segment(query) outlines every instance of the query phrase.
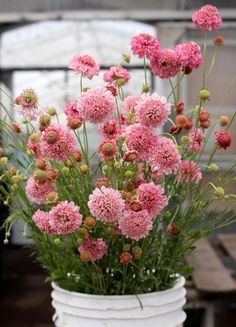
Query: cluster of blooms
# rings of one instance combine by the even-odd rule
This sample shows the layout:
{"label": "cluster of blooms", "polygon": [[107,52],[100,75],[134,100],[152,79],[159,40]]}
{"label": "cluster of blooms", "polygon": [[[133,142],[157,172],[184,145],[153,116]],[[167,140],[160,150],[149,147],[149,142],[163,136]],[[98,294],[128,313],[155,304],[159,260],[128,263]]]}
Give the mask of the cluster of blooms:
{"label": "cluster of blooms", "polygon": [[[166,176],[171,175],[172,181],[183,187],[188,183],[198,184],[202,178],[201,168],[194,160],[194,156],[203,149],[204,139],[204,131],[211,124],[209,111],[198,109],[197,120],[193,125],[193,117],[183,114],[184,102],[179,99],[175,106],[175,119],[168,136],[159,135],[156,130],[166,123],[171,113],[171,105],[166,98],[155,92],[138,95],[131,95],[121,99],[122,114],[115,118],[118,90],[130,81],[130,73],[125,67],[117,66],[106,71],[103,77],[106,86],[84,89],[78,98],[66,105],[64,112],[67,117],[67,127],[51,123],[51,117],[55,114],[53,110],[42,116],[38,109],[38,97],[32,89],[24,90],[16,100],[17,106],[21,107],[23,116],[32,119],[39,117],[40,131],[31,135],[27,145],[35,159],[35,170],[26,183],[26,193],[29,200],[36,205],[51,205],[51,210],[46,206],[37,210],[33,216],[33,221],[40,230],[52,236],[80,231],[82,236],[78,249],[82,261],[94,261],[102,259],[108,250],[108,242],[91,231],[95,225],[106,226],[116,234],[126,239],[137,242],[150,234],[162,214],[163,209],[168,206],[169,196],[162,182]],[[100,130],[104,138],[97,149],[101,159],[103,177],[98,180],[93,191],[91,191],[86,202],[79,206],[72,202],[58,200],[60,191],[57,185],[60,175],[53,167],[52,162],[56,161],[58,167],[63,166],[63,172],[67,172],[75,167],[83,176],[89,173],[88,162],[82,164],[84,149],[78,150],[75,135],[80,139],[76,131],[87,122],[100,125]],[[150,68],[155,75],[163,79],[174,77],[182,70],[184,74],[188,74],[202,64],[201,48],[194,42],[177,45],[175,49],[161,48],[158,40],[150,34],[141,34],[132,38],[131,47],[133,54],[150,61]],[[215,7],[206,5],[193,15],[193,23],[202,30],[217,30],[221,24],[221,18]],[[91,56],[87,55],[76,55],[71,61],[69,67],[84,78],[91,79],[99,73],[99,67]],[[231,143],[231,136],[227,130],[215,131],[217,147],[227,149]],[[138,244],[130,254],[128,250],[120,254],[120,263],[127,264],[135,258],[140,258],[141,252]],[[200,98],[204,103],[209,97],[209,90],[200,90]],[[173,225],[168,228],[167,235],[172,236],[178,228]],[[228,126],[229,120],[223,115],[220,121],[222,127]],[[12,129],[16,134],[21,131],[17,124],[12,124]],[[177,135],[182,133],[181,146],[178,145]],[[84,211],[81,215],[80,206]]]}

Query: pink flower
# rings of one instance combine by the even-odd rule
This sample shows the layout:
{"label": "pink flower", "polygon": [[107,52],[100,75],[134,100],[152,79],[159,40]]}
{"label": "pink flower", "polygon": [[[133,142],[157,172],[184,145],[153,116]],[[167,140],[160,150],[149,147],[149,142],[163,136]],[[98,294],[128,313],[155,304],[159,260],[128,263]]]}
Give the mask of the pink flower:
{"label": "pink flower", "polygon": [[74,73],[80,74],[85,78],[92,79],[94,76],[99,74],[99,70],[100,70],[99,66],[97,65],[95,61],[90,55],[86,54],[82,55],[77,55],[72,58],[69,64],[69,68],[70,68],[76,72]]}
{"label": "pink flower", "polygon": [[151,167],[152,171],[158,171],[158,174],[161,175],[175,174],[179,168],[181,161],[180,155],[177,148],[176,144],[170,139],[165,137],[161,137],[158,141],[158,144],[155,149],[151,152],[149,157],[147,161]]}
{"label": "pink flower", "polygon": [[203,144],[204,136],[204,135],[201,129],[197,128],[199,129],[193,129],[191,133],[189,135],[189,139],[188,150],[192,152],[199,152],[201,149]]}
{"label": "pink flower", "polygon": [[125,205],[124,201],[121,197],[119,191],[109,188],[103,186],[100,188],[96,188],[93,192],[89,197],[89,199],[88,206],[90,210],[92,215],[97,218],[97,219],[107,223],[112,223],[119,217],[120,217],[123,211]]}
{"label": "pink flower", "polygon": [[[27,145],[28,148],[34,153],[35,157],[39,157],[41,156],[41,152],[39,142],[37,141],[33,142],[31,138],[31,136],[28,140]],[[40,138],[40,134],[38,133],[35,134],[36,138],[38,134],[38,139]]]}
{"label": "pink flower", "polygon": [[188,66],[188,67],[197,69],[202,63],[202,56],[201,54],[199,45],[194,42],[189,42],[191,43],[179,44],[177,45],[175,50],[183,67]]}
{"label": "pink flower", "polygon": [[50,225],[55,234],[65,234],[70,233],[78,229],[82,222],[82,216],[80,212],[80,208],[77,206],[72,202],[65,201],[58,204],[50,210],[49,215],[49,219]]}
{"label": "pink flower", "polygon": [[122,131],[122,128],[118,127],[115,119],[112,119],[108,121],[103,123],[99,128],[100,132],[102,132],[105,139],[113,139],[118,140],[119,137]]}
{"label": "pink flower", "polygon": [[24,89],[20,95],[15,99],[15,102],[17,106],[18,112],[24,117],[30,120],[35,120],[39,117],[45,112],[46,108],[39,108],[38,101],[38,96],[35,91],[31,88],[27,88],[29,89]]}
{"label": "pink flower", "polygon": [[136,108],[137,116],[139,120],[140,123],[149,127],[154,127],[154,128],[162,126],[167,120],[169,115],[171,111],[171,104],[167,102],[167,100],[164,96],[160,97],[157,93],[153,93],[152,95],[146,95],[142,96],[140,100],[138,102]]}
{"label": "pink flower", "polygon": [[176,76],[179,72],[181,67],[181,63],[180,62],[179,57],[175,51],[170,49],[162,49],[158,51],[151,57],[150,64],[152,72],[159,77],[164,79]]}
{"label": "pink flower", "polygon": [[196,27],[202,30],[203,31],[209,30],[210,31],[215,31],[219,29],[221,27],[222,23],[222,19],[216,7],[215,7],[211,5],[205,5],[199,10],[192,14],[192,20]]}
{"label": "pink flower", "polygon": [[152,35],[147,33],[143,33],[136,36],[131,39],[131,49],[133,53],[134,54],[138,55],[139,58],[143,58],[145,56],[150,59],[150,58],[159,48],[160,44],[158,40]]}
{"label": "pink flower", "polygon": [[190,182],[196,183],[197,185],[202,178],[202,175],[200,167],[196,162],[188,160],[183,160],[179,171],[177,177],[176,177],[178,181],[180,181],[181,184],[186,184]]}
{"label": "pink flower", "polygon": [[50,192],[54,192],[56,190],[56,186],[52,181],[48,180],[39,183],[32,177],[30,177],[27,182],[25,188],[26,194],[29,200],[39,205],[48,203],[47,202],[47,197]]}
{"label": "pink flower", "polygon": [[33,214],[32,218],[37,227],[43,232],[50,233],[48,234],[53,234],[53,231],[51,227],[49,222],[49,218],[50,216],[48,212],[45,212],[39,209]]}
{"label": "pink flower", "polygon": [[[114,66],[112,67],[104,73],[103,80],[106,82],[111,84],[116,83],[121,86],[122,85],[126,84],[130,79],[130,74],[126,68]],[[119,84],[120,82],[121,84],[121,85]]]}
{"label": "pink flower", "polygon": [[150,215],[146,209],[137,212],[129,210],[124,211],[124,212],[122,216],[119,221],[119,229],[121,230],[122,234],[126,236],[126,237],[137,241],[142,238],[143,238],[148,235],[149,232],[152,228],[153,227],[152,223],[152,219]]}
{"label": "pink flower", "polygon": [[220,148],[227,149],[231,144],[232,140],[231,136],[229,132],[225,130],[224,130],[220,132],[216,131],[215,133],[216,137],[216,143]]}
{"label": "pink flower", "polygon": [[68,156],[72,155],[75,150],[76,145],[76,141],[73,135],[66,127],[54,124],[51,124],[42,134],[40,140],[40,148],[42,152],[43,155],[48,156],[49,159],[52,159],[65,161],[68,157]]}
{"label": "pink flower", "polygon": [[111,93],[104,88],[93,88],[82,94],[78,100],[78,109],[84,119],[91,122],[96,124],[104,121],[110,119],[112,115],[115,110],[115,99]]}
{"label": "pink flower", "polygon": [[76,117],[80,119],[81,119],[81,115],[78,110],[77,105],[77,100],[74,100],[72,101],[67,104],[66,105],[64,109],[64,113],[68,116],[66,117]]}
{"label": "pink flower", "polygon": [[111,139],[106,139],[102,141],[99,146],[98,151],[102,159],[106,161],[106,160],[110,160],[115,157],[118,153],[118,148],[116,144],[116,141]]}
{"label": "pink flower", "polygon": [[137,124],[131,125],[126,128],[125,133],[125,137],[126,143],[129,149],[130,150],[134,150],[138,152],[139,157],[143,160],[150,154],[148,153],[157,146],[157,143],[158,137],[154,134],[154,130],[146,126],[145,126],[138,123]]}
{"label": "pink flower", "polygon": [[160,215],[161,212],[164,207],[168,205],[168,200],[164,193],[164,189],[160,186],[153,183],[144,183],[139,186],[138,191],[138,197],[139,199],[142,203],[142,207],[148,211],[152,217],[155,216]]}
{"label": "pink flower", "polygon": [[99,238],[95,240],[93,240],[89,238],[86,238],[83,243],[79,246],[78,250],[82,256],[84,252],[88,252],[90,255],[90,259],[91,261],[95,261],[100,259],[104,256],[107,251],[107,246],[103,239]]}

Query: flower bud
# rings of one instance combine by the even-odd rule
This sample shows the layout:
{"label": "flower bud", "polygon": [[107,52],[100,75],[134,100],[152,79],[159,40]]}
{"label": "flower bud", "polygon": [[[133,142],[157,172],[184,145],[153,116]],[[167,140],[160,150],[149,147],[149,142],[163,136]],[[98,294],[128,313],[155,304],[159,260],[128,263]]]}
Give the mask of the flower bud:
{"label": "flower bud", "polygon": [[51,116],[55,116],[57,114],[56,109],[57,108],[51,107],[48,109],[48,114]]}
{"label": "flower bud", "polygon": [[173,135],[177,135],[181,133],[182,132],[182,128],[181,127],[176,125],[172,125],[169,130],[169,133]]}
{"label": "flower bud", "polygon": [[9,170],[10,175],[13,176],[17,174],[17,168],[15,166],[11,166]]}
{"label": "flower bud", "polygon": [[6,157],[1,157],[0,159],[0,163],[2,166],[6,166],[8,161],[8,158]]}
{"label": "flower bud", "polygon": [[84,227],[80,227],[78,230],[78,234],[83,237],[87,235],[88,233],[86,228]]}
{"label": "flower bud", "polygon": [[120,78],[117,78],[116,80],[116,84],[119,88],[120,87],[125,85],[125,83],[124,79]]}
{"label": "flower bud", "polygon": [[4,245],[6,245],[10,242],[9,241],[8,239],[4,239],[4,242],[3,240]]}
{"label": "flower bud", "polygon": [[129,244],[124,244],[123,249],[124,252],[126,252],[130,251],[131,247],[131,245]]}
{"label": "flower bud", "polygon": [[212,172],[216,172],[218,168],[218,166],[214,163],[212,163],[212,165],[211,163],[209,167]]}
{"label": "flower bud", "polygon": [[133,178],[135,174],[133,171],[129,170],[128,169],[125,173],[125,177],[129,179]]}
{"label": "flower bud", "polygon": [[36,167],[41,170],[46,170],[47,168],[47,162],[45,158],[41,157],[40,157],[36,159]]}
{"label": "flower bud", "polygon": [[49,115],[44,115],[40,117],[39,120],[40,125],[47,128],[50,124],[51,123],[51,119]]}
{"label": "flower bud", "polygon": [[184,101],[183,100],[179,100],[177,103],[175,110],[176,113],[178,114],[182,113],[182,112],[184,109]]}
{"label": "flower bud", "polygon": [[221,197],[225,195],[225,192],[223,188],[221,187],[216,187],[215,190],[214,194],[219,197]]}
{"label": "flower bud", "polygon": [[209,128],[210,124],[210,120],[206,120],[206,121],[200,123],[200,127],[204,129],[205,129]]}
{"label": "flower bud", "polygon": [[24,177],[21,175],[15,175],[11,177],[13,178],[12,179],[13,183],[19,184],[20,183],[24,180]]}
{"label": "flower bud", "polygon": [[37,144],[38,143],[40,139],[39,134],[35,133],[34,133],[30,135],[30,140],[33,144]]}
{"label": "flower bud", "polygon": [[58,193],[54,191],[50,192],[47,196],[47,202],[50,204],[56,204],[58,201]]}
{"label": "flower bud", "polygon": [[229,118],[227,116],[223,115],[219,118],[219,122],[222,127],[224,127],[228,125],[229,123]]}
{"label": "flower bud", "polygon": [[183,135],[181,138],[181,142],[184,144],[188,144],[189,142],[189,137],[187,135]]}
{"label": "flower bud", "polygon": [[118,92],[117,89],[118,88],[112,85],[108,85],[107,84],[106,89],[111,92],[114,97],[117,96]]}
{"label": "flower bud", "polygon": [[81,246],[79,245],[83,244],[84,240],[82,237],[78,237],[76,243],[77,241],[77,245]]}
{"label": "flower bud", "polygon": [[105,165],[102,167],[102,171],[103,175],[107,175],[106,174],[108,171],[108,167],[109,166]]}
{"label": "flower bud", "polygon": [[230,133],[227,131],[224,130],[220,132],[216,131],[215,133],[216,137],[216,144],[221,148],[226,149],[230,146],[232,141]]}
{"label": "flower bud", "polygon": [[1,146],[0,148],[0,158],[3,156],[4,152],[3,148]]}
{"label": "flower bud", "polygon": [[85,226],[90,229],[91,227],[92,229],[95,225],[95,219],[92,217],[86,217],[84,221]]}
{"label": "flower bud", "polygon": [[90,261],[92,257],[90,252],[88,251],[84,251],[80,256],[81,260],[85,262],[86,262]]}
{"label": "flower bud", "polygon": [[142,89],[142,93],[148,93],[150,90],[150,88],[148,84],[143,84]]}
{"label": "flower bud", "polygon": [[43,182],[47,180],[48,178],[47,172],[43,170],[38,169],[37,168],[34,172],[33,176],[35,180],[39,182]]}
{"label": "flower bud", "polygon": [[81,127],[82,123],[82,117],[81,119],[77,117],[69,117],[67,121],[67,126],[73,130],[75,130]]}
{"label": "flower bud", "polygon": [[171,224],[167,226],[167,232],[168,236],[177,236],[179,233],[180,232],[179,227],[175,224]]}
{"label": "flower bud", "polygon": [[101,178],[97,180],[96,185],[97,188],[101,188],[103,186],[108,188],[112,186],[110,182],[109,182],[107,178]]}
{"label": "flower bud", "polygon": [[62,172],[66,177],[69,173],[69,168],[64,166],[62,169]]}
{"label": "flower bud", "polygon": [[224,45],[224,41],[223,37],[219,36],[217,36],[214,40],[214,45],[219,46],[223,46]]}
{"label": "flower bud", "polygon": [[107,227],[106,231],[107,233],[107,234],[111,235],[115,235],[115,229],[112,227]]}
{"label": "flower bud", "polygon": [[199,120],[200,122],[204,122],[208,120],[209,120],[210,116],[209,112],[207,111],[201,111],[199,115]]}
{"label": "flower bud", "polygon": [[205,89],[203,89],[199,92],[199,96],[202,101],[205,101],[210,99],[210,94],[209,90]]}
{"label": "flower bud", "polygon": [[80,166],[80,172],[83,174],[87,174],[89,172],[89,168],[88,165],[84,164]]}
{"label": "flower bud", "polygon": [[21,129],[19,125],[17,123],[13,122],[11,125],[11,127],[12,131],[13,131],[18,134],[21,133]]}
{"label": "flower bud", "polygon": [[192,67],[191,67],[187,65],[188,66],[184,66],[182,69],[182,70],[185,75],[189,75],[192,71]]}
{"label": "flower bud", "polygon": [[128,252],[123,252],[120,257],[120,263],[125,264],[129,264],[132,260],[132,255]]}
{"label": "flower bud", "polygon": [[165,211],[164,215],[166,218],[170,218],[171,216],[171,212],[167,210],[168,211]]}
{"label": "flower bud", "polygon": [[53,241],[56,246],[58,246],[62,243],[61,242],[60,238],[55,238]]}
{"label": "flower bud", "polygon": [[132,254],[134,255],[135,259],[140,259],[142,254],[142,249],[138,246],[134,246],[132,249]]}
{"label": "flower bud", "polygon": [[132,162],[138,159],[138,152],[135,150],[131,150],[129,151],[128,151],[124,154],[123,161],[126,162]]}

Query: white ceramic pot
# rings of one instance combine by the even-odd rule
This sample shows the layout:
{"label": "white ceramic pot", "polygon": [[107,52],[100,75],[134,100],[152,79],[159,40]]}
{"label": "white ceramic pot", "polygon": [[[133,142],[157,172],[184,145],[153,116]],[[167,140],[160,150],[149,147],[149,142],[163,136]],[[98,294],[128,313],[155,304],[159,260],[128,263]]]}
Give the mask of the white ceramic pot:
{"label": "white ceramic pot", "polygon": [[[139,294],[138,298],[134,295],[103,296],[97,295],[90,295],[67,291],[59,287],[54,283],[52,283],[53,290],[52,293],[52,304],[55,309],[55,313],[53,319],[56,327],[181,327],[186,318],[186,313],[182,310],[186,301],[185,297],[186,291],[184,287],[185,279],[180,277],[175,286],[171,289],[163,291],[143,294]],[[139,300],[141,301],[143,308],[141,308]]]}

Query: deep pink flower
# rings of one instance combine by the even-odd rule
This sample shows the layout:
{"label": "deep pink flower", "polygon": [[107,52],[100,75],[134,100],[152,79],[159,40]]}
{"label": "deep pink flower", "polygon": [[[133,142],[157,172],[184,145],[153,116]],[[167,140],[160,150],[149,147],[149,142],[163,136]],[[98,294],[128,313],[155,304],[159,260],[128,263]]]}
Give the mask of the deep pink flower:
{"label": "deep pink flower", "polygon": [[70,233],[78,229],[82,222],[82,216],[80,212],[80,208],[73,203],[75,202],[71,202],[66,201],[62,202],[61,202],[51,209],[49,213],[50,217],[49,216],[50,225],[55,234],[65,234]]}
{"label": "deep pink flower", "polygon": [[126,118],[130,121],[133,122],[137,122],[136,113],[136,107],[138,100],[142,97],[140,96],[127,96],[124,100],[122,104],[122,112],[125,117]]}
{"label": "deep pink flower", "polygon": [[119,229],[121,230],[122,234],[126,236],[128,238],[138,241],[138,240],[147,236],[153,225],[152,222],[152,218],[146,209],[137,212],[130,210],[125,210],[123,214],[119,221]]}
{"label": "deep pink flower", "polygon": [[181,161],[180,155],[177,148],[176,144],[172,141],[172,139],[164,137],[162,137],[158,139],[158,144],[155,149],[151,152],[149,157],[147,161],[151,167],[152,171],[157,171],[159,175],[163,175],[175,174],[179,168]]}
{"label": "deep pink flower", "polygon": [[51,124],[42,134],[40,140],[40,148],[42,152],[42,154],[46,156],[50,159],[53,159],[65,161],[70,155],[72,155],[76,148],[76,141],[73,135],[66,127],[54,124]]}
{"label": "deep pink flower", "polygon": [[188,67],[197,69],[202,63],[202,56],[200,50],[200,46],[194,42],[189,42],[191,43],[179,44],[176,47],[176,52],[179,57],[182,67],[188,66]]}
{"label": "deep pink flower", "polygon": [[192,14],[192,20],[196,27],[202,30],[203,31],[209,30],[210,31],[214,31],[218,30],[221,26],[222,24],[222,20],[221,16],[218,11],[217,8],[211,5],[206,5]]}
{"label": "deep pink flower", "polygon": [[97,188],[92,192],[94,193],[90,194],[89,199],[88,206],[90,210],[92,215],[97,218],[97,219],[107,223],[111,223],[113,222],[120,217],[123,211],[125,205],[124,201],[121,197],[119,191],[113,189],[102,186],[101,188]]}
{"label": "deep pink flower", "polygon": [[150,34],[146,33],[143,33],[136,36],[131,39],[131,49],[133,53],[134,54],[138,55],[139,58],[143,58],[145,56],[150,59],[150,58],[159,48],[160,44],[156,37]]}
{"label": "deep pink flower", "polygon": [[84,252],[89,252],[91,261],[95,261],[100,259],[104,256],[107,251],[107,246],[104,240],[100,238],[93,240],[89,238],[86,238],[83,243],[79,246],[78,250],[82,256]]}
{"label": "deep pink flower", "polygon": [[47,197],[50,192],[54,192],[56,189],[56,184],[49,180],[45,180],[44,182],[38,182],[32,177],[30,177],[27,182],[26,185],[25,189],[28,199],[34,203],[41,205],[42,204],[46,204],[47,202]]}
{"label": "deep pink flower", "polygon": [[116,144],[116,141],[112,139],[106,139],[102,141],[99,146],[98,151],[102,159],[106,161],[107,160],[109,160],[115,157],[118,153],[118,148]]}
{"label": "deep pink flower", "polygon": [[180,62],[179,57],[175,51],[170,49],[161,49],[155,53],[151,58],[150,64],[152,72],[157,76],[164,79],[176,76],[179,72],[181,67],[181,63]]}
{"label": "deep pink flower", "polygon": [[147,126],[156,128],[161,126],[166,122],[171,111],[171,104],[167,102],[167,100],[164,96],[160,97],[157,93],[153,93],[152,95],[145,95],[141,97],[136,106],[137,117],[138,117],[140,123]]}
{"label": "deep pink flower", "polygon": [[73,69],[76,72],[74,73],[80,74],[85,78],[92,79],[94,76],[99,74],[99,70],[100,70],[99,66],[97,65],[95,61],[90,55],[86,54],[82,55],[77,55],[72,58],[69,64],[69,68]]}
{"label": "deep pink flower", "polygon": [[126,143],[129,149],[130,150],[134,150],[138,152],[139,157],[143,160],[148,156],[150,151],[156,147],[158,142],[158,137],[154,134],[154,130],[153,129],[138,123],[137,124],[131,125],[126,128],[125,133],[125,137]]}
{"label": "deep pink flower", "polygon": [[112,67],[104,73],[103,80],[108,83],[112,84],[118,82],[118,86],[120,82],[122,84],[120,85],[126,84],[130,79],[130,75],[129,71],[125,68],[116,66],[114,66]]}
{"label": "deep pink flower", "polygon": [[164,207],[168,205],[168,200],[164,193],[165,193],[164,189],[160,186],[153,183],[144,183],[139,186],[138,191],[138,197],[139,199],[142,203],[142,207],[148,211],[152,217],[155,216],[160,215],[161,212]]}
{"label": "deep pink flower", "polygon": [[199,152],[201,149],[203,144],[204,138],[204,134],[201,129],[197,128],[199,129],[193,129],[191,133],[189,135],[189,139],[188,150],[192,152]]}
{"label": "deep pink flower", "polygon": [[231,144],[232,140],[231,136],[229,132],[225,130],[220,131],[222,132],[217,131],[215,132],[216,138],[216,143],[220,148],[227,149]]}
{"label": "deep pink flower", "polygon": [[111,139],[118,140],[119,137],[123,130],[123,127],[118,126],[117,121],[114,119],[112,119],[108,121],[103,123],[102,126],[101,124],[99,129],[101,133],[102,132],[105,139]]}
{"label": "deep pink flower", "polygon": [[49,218],[50,216],[48,212],[45,212],[39,209],[33,214],[32,219],[38,228],[43,232],[50,233],[48,234],[53,234],[53,231],[51,227],[49,222]]}
{"label": "deep pink flower", "polygon": [[105,88],[93,88],[81,94],[80,98],[78,100],[78,109],[84,119],[91,122],[95,124],[100,123],[111,118],[112,115],[115,110],[116,105],[114,96]]}
{"label": "deep pink flower", "polygon": [[180,181],[181,184],[185,184],[191,182],[198,184],[201,179],[202,179],[202,175],[200,167],[196,162],[188,160],[183,160],[179,171],[176,177],[178,181]]}

